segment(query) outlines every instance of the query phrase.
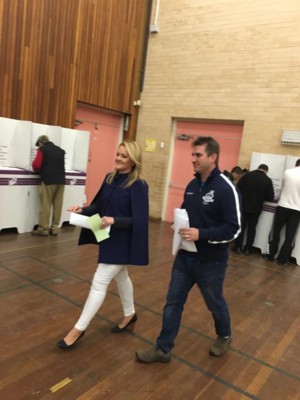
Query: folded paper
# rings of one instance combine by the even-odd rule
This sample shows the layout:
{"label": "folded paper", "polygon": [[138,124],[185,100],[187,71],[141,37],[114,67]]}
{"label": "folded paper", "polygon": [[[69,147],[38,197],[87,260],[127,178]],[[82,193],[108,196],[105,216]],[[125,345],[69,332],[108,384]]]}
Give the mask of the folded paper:
{"label": "folded paper", "polygon": [[192,241],[187,241],[183,239],[179,233],[179,229],[184,228],[190,228],[188,215],[185,209],[175,208],[174,211],[174,225],[173,223],[174,231],[172,249],[172,255],[176,255],[176,254],[179,249],[183,249],[188,251],[191,252],[197,252],[197,250],[194,242]]}
{"label": "folded paper", "polygon": [[96,238],[97,242],[100,242],[108,238],[109,238],[110,226],[103,229],[100,229],[101,224],[102,222],[101,218],[98,213],[90,217],[85,216],[80,214],[74,213],[71,212],[70,217],[69,224],[92,230]]}

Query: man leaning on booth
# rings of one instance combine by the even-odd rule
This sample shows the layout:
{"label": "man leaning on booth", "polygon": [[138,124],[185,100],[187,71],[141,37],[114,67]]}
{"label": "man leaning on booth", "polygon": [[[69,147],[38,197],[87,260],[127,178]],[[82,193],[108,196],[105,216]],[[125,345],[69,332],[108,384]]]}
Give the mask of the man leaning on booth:
{"label": "man leaning on booth", "polygon": [[50,141],[47,135],[42,135],[37,139],[36,144],[38,148],[36,156],[32,163],[33,170],[41,175],[41,184],[39,189],[40,199],[40,207],[38,228],[30,233],[34,235],[47,236],[50,234],[56,236],[58,233],[62,209],[65,181],[65,164],[64,166],[65,151]]}
{"label": "man leaning on booth", "polygon": [[294,168],[287,169],[284,174],[282,188],[277,208],[275,214],[273,231],[272,232],[272,239],[269,246],[269,253],[267,257],[270,261],[273,261],[278,251],[281,230],[285,224],[285,236],[284,241],[280,248],[277,258],[277,263],[283,265],[288,265],[294,245],[296,235],[300,220],[300,159],[298,159]]}

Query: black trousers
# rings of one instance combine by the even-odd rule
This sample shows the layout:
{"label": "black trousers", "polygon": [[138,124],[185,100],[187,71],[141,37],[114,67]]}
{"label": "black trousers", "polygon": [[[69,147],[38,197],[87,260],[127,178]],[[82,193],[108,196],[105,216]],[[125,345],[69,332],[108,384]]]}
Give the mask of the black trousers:
{"label": "black trousers", "polygon": [[260,213],[243,213],[242,216],[242,223],[241,232],[237,239],[236,238],[235,247],[238,248],[242,248],[243,246],[244,239],[246,228],[247,230],[247,236],[246,243],[244,247],[246,249],[252,250],[251,249],[255,238],[256,232],[256,227],[259,219]]}
{"label": "black trousers", "polygon": [[273,258],[277,254],[280,237],[280,232],[284,225],[286,225],[285,232],[285,239],[281,247],[277,258],[279,262],[283,263],[288,262],[292,252],[295,238],[300,219],[300,211],[286,208],[278,206],[275,213],[273,231],[272,235],[272,239],[269,246],[269,253]]}

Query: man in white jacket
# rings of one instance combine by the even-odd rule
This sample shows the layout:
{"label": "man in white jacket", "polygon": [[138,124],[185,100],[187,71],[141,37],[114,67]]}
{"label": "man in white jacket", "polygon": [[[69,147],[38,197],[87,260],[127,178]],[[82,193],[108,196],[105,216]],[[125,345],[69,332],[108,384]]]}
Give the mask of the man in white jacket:
{"label": "man in white jacket", "polygon": [[272,239],[270,243],[268,260],[273,261],[277,253],[281,230],[284,225],[286,225],[285,239],[280,249],[277,259],[278,264],[287,265],[289,261],[293,247],[296,234],[300,219],[300,159],[297,159],[295,168],[288,169],[284,172],[282,189],[275,215],[273,232],[272,235]]}

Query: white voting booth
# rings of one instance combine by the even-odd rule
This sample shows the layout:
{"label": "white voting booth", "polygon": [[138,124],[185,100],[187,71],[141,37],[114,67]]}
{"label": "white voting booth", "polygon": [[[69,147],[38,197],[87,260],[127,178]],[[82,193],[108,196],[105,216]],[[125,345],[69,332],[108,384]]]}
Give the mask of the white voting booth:
{"label": "white voting booth", "polygon": [[[285,169],[294,168],[298,157],[268,154],[252,152],[250,170],[256,170],[260,164],[266,164],[269,168],[268,176],[272,179],[275,195],[275,202],[265,202],[264,206],[257,225],[255,240],[253,246],[260,249],[263,254],[268,253],[269,245],[269,237],[272,230],[273,222],[278,200],[279,198],[282,185],[282,180]],[[300,265],[300,230],[299,228],[296,235],[295,246],[291,255],[296,259],[297,264]],[[284,239],[285,226],[281,233],[281,240],[279,245],[279,249]]]}
{"label": "white voting booth", "polygon": [[50,141],[64,149],[66,153],[65,160],[66,175],[64,199],[60,226],[69,219],[69,213],[65,210],[72,204],[83,204],[85,200],[86,169],[88,160],[89,132],[63,128],[56,126],[46,125],[0,117],[0,185],[1,189],[0,204],[0,230],[7,228],[17,228],[19,233],[30,232],[38,222],[39,206],[39,196],[38,191],[40,183],[40,176],[32,171],[32,162],[35,157],[37,149],[35,145],[37,138],[41,135],[47,135]]}
{"label": "white voting booth", "polygon": [[25,170],[29,168],[30,162],[30,142],[32,126],[31,122],[14,120],[12,119],[0,118],[0,184],[1,188],[0,205],[0,229],[7,227],[18,227],[21,232],[25,232],[26,216],[28,212],[29,193],[26,186],[30,184],[27,174],[21,181],[21,176]]}
{"label": "white voting booth", "polygon": [[26,169],[31,169],[30,162],[30,155],[31,141],[30,143],[32,128],[32,123],[28,121],[21,121],[10,119],[4,118],[0,118],[0,167],[12,167]]}

